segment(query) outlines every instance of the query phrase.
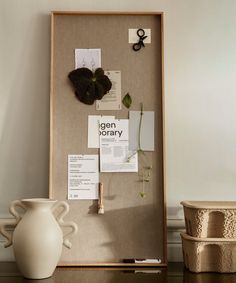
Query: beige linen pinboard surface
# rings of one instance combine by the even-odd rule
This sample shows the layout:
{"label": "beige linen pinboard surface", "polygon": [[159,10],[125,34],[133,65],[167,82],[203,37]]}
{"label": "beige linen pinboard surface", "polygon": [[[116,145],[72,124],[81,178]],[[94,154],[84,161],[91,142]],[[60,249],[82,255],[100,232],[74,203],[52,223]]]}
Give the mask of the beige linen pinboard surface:
{"label": "beige linen pinboard surface", "polygon": [[[50,191],[50,197],[59,200],[66,200],[70,206],[70,212],[68,218],[78,223],[78,234],[71,239],[73,246],[71,250],[63,249],[60,265],[71,265],[121,263],[123,259],[132,258],[160,258],[163,264],[166,264],[166,246],[164,184],[163,153],[162,76],[162,14],[108,14],[104,13],[92,14],[52,12],[51,92]],[[152,165],[151,180],[145,184],[146,198],[140,198],[139,193],[142,189],[142,184],[139,180],[138,173],[100,173],[100,181],[104,183],[104,195],[105,215],[97,215],[97,201],[85,200],[67,200],[67,188],[68,175],[67,162],[68,154],[99,154],[98,149],[87,148],[88,124],[88,115],[113,115],[117,118],[128,118],[128,110],[123,106],[121,111],[96,111],[95,105],[86,105],[77,100],[74,94],[74,90],[68,78],[69,72],[73,70],[75,65],[74,52],[75,48],[101,48],[102,58],[102,69],[107,70],[121,70],[121,76],[122,98],[128,91],[132,97],[133,102],[130,110],[140,110],[140,103],[143,103],[144,110],[155,111],[155,152],[147,152],[139,161],[139,166],[144,162],[143,158],[148,159],[148,164]],[[128,28],[151,28],[151,44],[147,44],[138,52],[132,51],[132,44],[128,43]]]}

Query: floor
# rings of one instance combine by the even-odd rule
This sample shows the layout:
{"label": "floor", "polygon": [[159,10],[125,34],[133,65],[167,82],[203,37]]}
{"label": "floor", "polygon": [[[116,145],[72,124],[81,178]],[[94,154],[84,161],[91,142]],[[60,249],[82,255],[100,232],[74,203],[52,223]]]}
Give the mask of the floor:
{"label": "floor", "polygon": [[68,283],[72,282],[79,283],[126,283],[150,283],[154,282],[163,283],[161,282],[170,283],[236,283],[236,274],[222,274],[210,273],[194,274],[184,269],[183,264],[169,263],[168,268],[162,269],[155,269],[151,268],[147,269],[123,269],[121,270],[112,268],[57,268],[52,277],[50,278],[39,280],[31,280],[23,278],[19,273],[14,263],[0,263],[0,283],[31,283],[35,282],[46,283]]}

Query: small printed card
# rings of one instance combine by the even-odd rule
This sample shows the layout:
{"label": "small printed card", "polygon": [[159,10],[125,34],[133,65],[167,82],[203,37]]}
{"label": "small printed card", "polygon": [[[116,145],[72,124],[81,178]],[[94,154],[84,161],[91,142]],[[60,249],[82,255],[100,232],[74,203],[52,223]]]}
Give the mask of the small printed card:
{"label": "small printed card", "polygon": [[93,71],[93,73],[96,69],[101,67],[101,49],[75,49],[75,69],[80,68],[87,68]]}
{"label": "small printed card", "polygon": [[98,187],[99,183],[98,162],[98,155],[78,155],[72,154],[74,155],[68,155],[68,200],[83,199],[98,199]]}
{"label": "small printed card", "polygon": [[96,100],[96,110],[121,110],[121,72],[119,71],[105,71],[105,75],[107,75],[112,83],[112,87],[110,91],[100,100]]}
{"label": "small printed card", "polygon": [[128,147],[129,147],[129,119],[114,119],[112,120],[103,120],[100,124],[100,172],[138,172],[138,156],[136,151],[130,151]]}

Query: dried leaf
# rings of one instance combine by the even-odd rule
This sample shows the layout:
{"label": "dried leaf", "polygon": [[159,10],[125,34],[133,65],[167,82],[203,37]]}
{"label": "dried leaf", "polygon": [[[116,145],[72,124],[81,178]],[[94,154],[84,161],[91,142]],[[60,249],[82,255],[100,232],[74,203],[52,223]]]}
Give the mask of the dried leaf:
{"label": "dried leaf", "polygon": [[68,76],[73,85],[75,89],[75,93],[77,98],[82,102],[89,105],[92,105],[96,99],[102,99],[103,96],[111,89],[112,85],[112,84],[109,78],[105,75],[104,76],[104,72],[102,68],[98,68],[94,73],[90,70],[86,68],[79,68],[70,72]]}
{"label": "dried leaf", "polygon": [[132,99],[130,95],[129,94],[128,92],[123,98],[122,102],[125,107],[129,109],[132,103]]}
{"label": "dried leaf", "polygon": [[102,68],[98,68],[96,69],[94,74],[96,78],[97,78],[104,75],[104,70]]}
{"label": "dried leaf", "polygon": [[146,195],[144,192],[139,192],[140,197],[144,198]]}

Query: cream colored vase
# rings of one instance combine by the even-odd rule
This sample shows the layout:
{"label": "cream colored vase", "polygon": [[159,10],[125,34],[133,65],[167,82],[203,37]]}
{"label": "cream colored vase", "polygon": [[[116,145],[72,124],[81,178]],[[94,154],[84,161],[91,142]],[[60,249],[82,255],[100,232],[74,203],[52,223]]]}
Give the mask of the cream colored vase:
{"label": "cream colored vase", "polygon": [[[77,232],[77,225],[73,222],[64,222],[63,217],[69,212],[69,206],[66,202],[47,199],[25,199],[13,201],[10,205],[10,213],[16,218],[15,227],[12,235],[7,232],[5,228],[13,223],[5,223],[0,228],[0,233],[7,238],[8,241],[5,245],[6,248],[13,244],[14,253],[17,264],[21,272],[26,278],[35,279],[40,279],[50,277],[54,271],[60,258],[63,244],[68,248],[71,248],[71,244],[66,237]],[[67,227],[71,228],[69,233],[64,236],[61,227]],[[19,213],[17,207],[24,211],[23,215]],[[54,214],[57,212],[59,213],[55,218]]]}

